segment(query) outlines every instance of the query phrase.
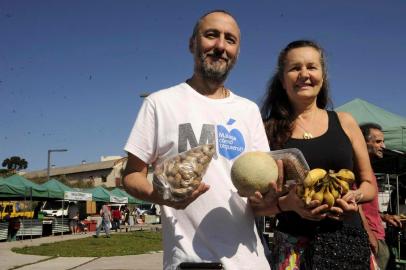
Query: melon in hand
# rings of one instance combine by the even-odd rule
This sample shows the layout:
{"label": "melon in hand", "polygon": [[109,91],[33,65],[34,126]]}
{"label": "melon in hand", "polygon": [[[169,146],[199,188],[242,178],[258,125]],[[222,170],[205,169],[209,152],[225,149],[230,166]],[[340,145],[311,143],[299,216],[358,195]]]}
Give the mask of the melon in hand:
{"label": "melon in hand", "polygon": [[278,170],[276,162],[269,153],[257,151],[245,153],[236,159],[231,168],[231,179],[240,196],[247,197],[254,195],[255,191],[259,191],[263,194],[269,190],[269,184],[272,182],[276,182],[278,177]]}

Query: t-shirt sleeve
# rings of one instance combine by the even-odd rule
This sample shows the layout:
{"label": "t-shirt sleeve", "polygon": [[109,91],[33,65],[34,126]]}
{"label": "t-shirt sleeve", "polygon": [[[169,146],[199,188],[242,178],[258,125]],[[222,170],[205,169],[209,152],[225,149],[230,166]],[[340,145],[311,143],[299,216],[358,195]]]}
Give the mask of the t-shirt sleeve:
{"label": "t-shirt sleeve", "polygon": [[156,114],[156,107],[154,103],[149,97],[145,98],[143,103],[138,114],[126,144],[124,150],[136,156],[146,163],[150,164],[154,161],[155,157],[156,147],[157,131]]}
{"label": "t-shirt sleeve", "polygon": [[260,112],[258,106],[255,105],[255,107],[252,118],[253,128],[253,132],[251,133],[253,137],[253,151],[262,151],[266,152],[270,151],[269,145],[266,134],[264,126]]}

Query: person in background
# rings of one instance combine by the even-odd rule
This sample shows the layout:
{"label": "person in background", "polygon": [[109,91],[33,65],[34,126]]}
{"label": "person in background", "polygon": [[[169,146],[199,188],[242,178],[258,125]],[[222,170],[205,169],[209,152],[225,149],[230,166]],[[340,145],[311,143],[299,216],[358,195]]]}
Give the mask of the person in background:
{"label": "person in background", "polygon": [[82,233],[87,234],[88,229],[86,224],[85,224],[83,220],[79,220],[77,225],[78,233],[79,231],[82,235]]}
{"label": "person in background", "polygon": [[139,207],[137,205],[135,208],[135,212],[138,219],[139,218],[141,217],[141,211]]}
{"label": "person in background", "polygon": [[79,210],[77,205],[75,202],[71,202],[69,203],[68,212],[69,224],[70,230],[72,234],[76,234],[77,230],[77,224],[79,220]]}
{"label": "person in background", "polygon": [[[223,84],[238,58],[241,36],[239,27],[234,17],[228,11],[216,10],[205,14],[196,23],[189,41],[189,49],[193,56],[194,70],[192,77],[177,85],[151,94],[145,98],[125,147],[128,154],[128,160],[124,175],[124,185],[127,191],[137,198],[153,203],[161,205],[161,216],[163,225],[164,269],[175,269],[183,262],[220,262],[225,269],[270,269],[260,237],[255,226],[253,213],[247,204],[246,199],[239,196],[230,178],[230,171],[234,160],[244,152],[253,151],[270,151],[258,107],[254,102],[238,96]],[[216,152],[200,184],[188,198],[177,202],[166,200],[146,178],[148,164],[156,165],[167,158],[204,144],[216,144]]]}
{"label": "person in background", "polygon": [[135,220],[137,224],[142,224],[144,223],[142,218],[144,217],[142,216],[140,208],[137,206],[135,209],[135,215],[136,219]]}
{"label": "person in background", "polygon": [[[373,123],[365,123],[360,126],[367,144],[367,146],[372,164],[374,160],[383,158],[383,153],[385,148],[384,137],[383,133],[382,128],[379,124]],[[402,223],[400,222],[400,218],[399,216],[386,213],[380,213],[383,221],[395,227],[401,227]]]}
{"label": "person in background", "polygon": [[43,206],[43,202],[41,201],[39,201],[34,209],[33,219],[38,219],[38,215],[41,210],[42,206]]}
{"label": "person in background", "polygon": [[16,237],[17,233],[21,226],[21,221],[19,217],[12,217],[12,210],[10,207],[10,209],[6,216],[5,215],[5,219],[8,223],[8,233],[7,240],[8,242],[15,241],[16,241]]}
{"label": "person in background", "polygon": [[113,210],[112,211],[112,217],[113,221],[112,228],[113,229],[117,232],[119,228],[121,232],[120,225],[121,215],[121,211],[119,210],[119,206],[115,206]]}
{"label": "person in background", "polygon": [[[399,216],[380,213],[379,210],[378,193],[373,200],[362,205],[363,214],[365,215],[364,225],[368,233],[371,248],[377,260],[377,262],[381,270],[386,269],[390,256],[390,251],[385,240],[385,229],[382,222],[384,221],[396,227],[402,227]],[[370,160],[383,158],[383,153],[385,146],[384,139],[384,135],[382,131],[382,127],[378,124],[374,123],[365,123],[360,125],[361,130],[367,145]],[[376,178],[374,174],[372,177],[374,185],[378,189]]]}
{"label": "person in background", "polygon": [[100,210],[101,222],[99,226],[97,227],[96,231],[96,235],[93,236],[97,238],[98,238],[100,233],[101,228],[104,228],[105,233],[107,238],[110,238],[110,228],[112,219],[110,210],[107,204],[105,202]]}
{"label": "person in background", "polygon": [[310,40],[299,40],[289,43],[279,54],[276,71],[269,83],[262,108],[262,113],[271,150],[294,148],[301,150],[310,168],[319,168],[337,171],[344,168],[354,171],[359,188],[351,190],[331,207],[318,200],[314,200],[307,204],[297,194],[295,185],[274,202],[257,192],[255,196],[248,198],[256,214],[275,215],[278,222],[274,234],[274,242],[272,256],[274,269],[370,269],[370,252],[367,235],[363,227],[358,211],[358,204],[372,200],[376,193],[371,177],[372,171],[364,139],[356,121],[350,114],[326,110],[330,102],[326,63],[324,51],[317,43]]}
{"label": "person in background", "polygon": [[128,232],[128,230],[130,223],[129,218],[130,220],[130,211],[127,205],[125,205],[124,210],[124,221],[126,232]]}

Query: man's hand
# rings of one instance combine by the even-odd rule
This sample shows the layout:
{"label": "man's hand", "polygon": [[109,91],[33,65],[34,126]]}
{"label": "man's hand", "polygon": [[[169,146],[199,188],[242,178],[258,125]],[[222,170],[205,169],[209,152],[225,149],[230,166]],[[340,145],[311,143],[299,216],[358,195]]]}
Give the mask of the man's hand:
{"label": "man's hand", "polygon": [[385,214],[381,216],[381,217],[384,222],[388,223],[393,226],[395,227],[402,228],[402,223],[399,216],[395,215]]}
{"label": "man's hand", "polygon": [[269,184],[269,190],[266,194],[262,194],[258,191],[255,192],[253,196],[248,197],[248,201],[252,208],[256,216],[257,215],[272,215],[270,208],[272,205],[276,205],[276,201],[279,197],[280,195],[277,190],[278,190],[277,185],[275,182]]}
{"label": "man's hand", "polygon": [[283,164],[282,160],[277,160],[278,172],[278,178],[276,182],[271,182],[269,185],[269,189],[267,193],[262,194],[258,191],[255,192],[253,196],[248,197],[248,201],[254,211],[255,215],[273,215],[271,208],[272,205],[276,205],[276,200],[283,194],[281,194],[284,177]]}
{"label": "man's hand", "polygon": [[185,199],[181,201],[176,202],[167,200],[163,200],[163,202],[159,204],[161,204],[166,205],[175,209],[180,210],[184,209],[190,204],[207,191],[209,190],[210,186],[202,182],[201,182],[197,189],[193,191],[191,195]]}

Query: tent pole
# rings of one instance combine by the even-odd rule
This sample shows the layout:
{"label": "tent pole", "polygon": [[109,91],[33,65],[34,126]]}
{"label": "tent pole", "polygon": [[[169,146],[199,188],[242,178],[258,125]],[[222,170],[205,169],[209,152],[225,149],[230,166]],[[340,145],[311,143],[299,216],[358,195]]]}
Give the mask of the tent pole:
{"label": "tent pole", "polygon": [[[30,213],[33,211],[32,206],[32,187],[30,187]],[[30,239],[32,243],[32,234],[33,220],[33,216],[31,219],[31,224],[30,235]]]}
{"label": "tent pole", "polygon": [[399,209],[399,175],[396,175],[396,198],[397,198],[396,202],[397,206],[396,204],[397,208],[395,209],[397,209],[396,213],[399,217],[400,212]]}
{"label": "tent pole", "polygon": [[[27,194],[26,190],[27,192],[27,187],[25,187],[24,198],[24,203],[26,206],[27,198],[26,200],[27,195],[26,192]],[[24,220],[25,218],[23,215],[21,222],[24,224]],[[21,239],[23,242],[24,238],[24,234],[22,234]],[[20,225],[20,229],[23,228],[25,227]]]}
{"label": "tent pole", "polygon": [[63,239],[64,225],[64,203],[65,199],[63,199],[62,202],[62,237]]}
{"label": "tent pole", "polygon": [[386,210],[389,212],[391,212],[393,208],[392,203],[390,198],[393,191],[392,190],[392,186],[390,184],[390,176],[388,172],[386,175],[385,173],[385,175],[387,182],[387,188],[389,188],[389,199],[388,206]]}

